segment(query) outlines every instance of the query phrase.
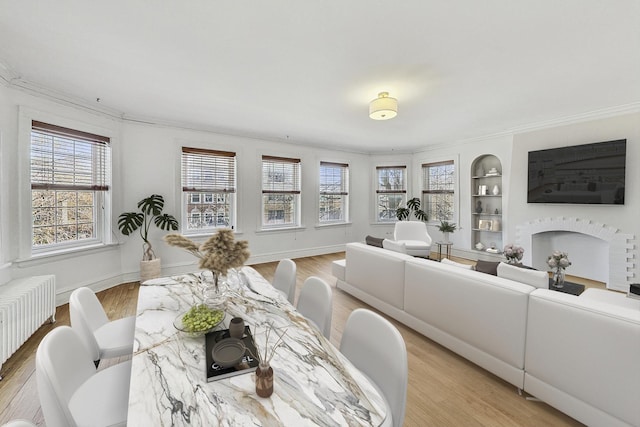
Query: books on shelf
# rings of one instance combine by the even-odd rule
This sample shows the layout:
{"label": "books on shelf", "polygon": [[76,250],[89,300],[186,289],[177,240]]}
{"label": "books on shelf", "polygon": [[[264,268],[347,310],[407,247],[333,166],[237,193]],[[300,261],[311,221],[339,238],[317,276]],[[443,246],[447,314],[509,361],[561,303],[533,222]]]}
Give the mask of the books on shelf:
{"label": "books on shelf", "polygon": [[257,368],[259,361],[252,355],[257,355],[257,352],[254,340],[250,330],[249,326],[245,326],[245,331],[242,340],[246,348],[244,356],[241,363],[232,367],[225,368],[217,364],[213,358],[212,351],[215,344],[223,339],[231,337],[228,329],[212,331],[205,335],[205,353],[207,381],[209,382],[237,375],[254,372]]}

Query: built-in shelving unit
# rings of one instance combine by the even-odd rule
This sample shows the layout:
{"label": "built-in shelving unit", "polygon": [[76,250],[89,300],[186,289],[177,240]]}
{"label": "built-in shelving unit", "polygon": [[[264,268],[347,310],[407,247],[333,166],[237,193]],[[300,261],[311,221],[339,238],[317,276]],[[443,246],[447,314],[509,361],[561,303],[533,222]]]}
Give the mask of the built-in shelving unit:
{"label": "built-in shelving unit", "polygon": [[470,249],[491,253],[500,253],[503,247],[502,236],[502,217],[503,213],[502,200],[502,168],[499,159],[492,155],[484,155],[479,157],[472,163],[471,176],[471,240],[473,247]]}

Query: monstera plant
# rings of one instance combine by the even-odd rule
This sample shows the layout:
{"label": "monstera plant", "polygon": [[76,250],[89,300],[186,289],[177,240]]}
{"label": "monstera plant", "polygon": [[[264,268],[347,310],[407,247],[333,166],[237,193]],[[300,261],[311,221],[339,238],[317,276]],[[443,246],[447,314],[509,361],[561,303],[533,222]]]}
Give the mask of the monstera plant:
{"label": "monstera plant", "polygon": [[423,221],[427,221],[428,217],[427,213],[420,209],[421,203],[419,197],[415,197],[407,201],[407,208],[400,207],[396,209],[396,216],[398,220],[410,220],[412,214],[417,219]]}
{"label": "monstera plant", "polygon": [[164,206],[164,198],[160,195],[154,194],[145,198],[138,202],[137,206],[139,210],[138,212],[126,212],[121,214],[118,219],[118,226],[121,232],[127,236],[138,229],[143,242],[143,257],[142,261],[151,261],[157,258],[148,239],[149,230],[152,224],[163,230],[178,230],[179,224],[175,217],[166,213],[162,213]]}

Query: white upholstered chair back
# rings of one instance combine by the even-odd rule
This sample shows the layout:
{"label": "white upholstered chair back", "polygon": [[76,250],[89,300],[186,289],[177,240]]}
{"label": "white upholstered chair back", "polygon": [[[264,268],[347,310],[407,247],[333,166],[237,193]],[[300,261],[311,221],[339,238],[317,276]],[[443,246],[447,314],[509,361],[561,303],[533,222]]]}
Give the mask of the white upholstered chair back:
{"label": "white upholstered chair back", "polygon": [[422,241],[431,246],[432,240],[427,230],[426,223],[419,221],[399,221],[395,223],[394,234],[394,240],[399,241],[407,240],[416,241]]}
{"label": "white upholstered chair back", "polygon": [[305,280],[298,298],[297,304],[297,308],[299,312],[313,323],[328,340],[330,338],[332,315],[333,306],[332,301],[332,292],[331,288],[325,281],[318,277],[312,276]]}
{"label": "white upholstered chair back", "polygon": [[69,306],[71,326],[78,334],[96,364],[100,359],[123,356],[132,354],[135,329],[135,317],[131,316],[110,321],[95,293],[90,288],[82,287],[73,291],[70,297]]}
{"label": "white upholstered chair back", "polygon": [[340,345],[340,351],[361,371],[375,383],[382,392],[392,415],[393,427],[401,427],[404,421],[408,378],[408,368],[407,355],[405,343],[399,331],[385,318],[367,309],[356,309],[350,315],[345,325]]}
{"label": "white upholstered chair back", "polygon": [[296,263],[290,259],[282,259],[279,263],[276,269],[272,285],[278,290],[285,295],[288,301],[294,305],[296,282]]}

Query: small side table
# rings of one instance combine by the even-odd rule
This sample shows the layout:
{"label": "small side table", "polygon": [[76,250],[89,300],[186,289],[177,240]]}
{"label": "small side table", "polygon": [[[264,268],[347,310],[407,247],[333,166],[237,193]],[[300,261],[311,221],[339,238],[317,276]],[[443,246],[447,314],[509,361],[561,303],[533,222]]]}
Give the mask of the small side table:
{"label": "small side table", "polygon": [[563,288],[558,288],[554,286],[554,282],[552,278],[549,278],[549,289],[578,296],[585,291],[585,286],[577,283],[569,282],[565,280]]}
{"label": "small side table", "polygon": [[445,253],[446,251],[445,257],[450,260],[451,252],[451,248],[453,244],[452,242],[444,242],[439,241],[435,242],[438,247],[438,261],[441,261],[443,257],[442,252],[443,245],[445,248]]}

